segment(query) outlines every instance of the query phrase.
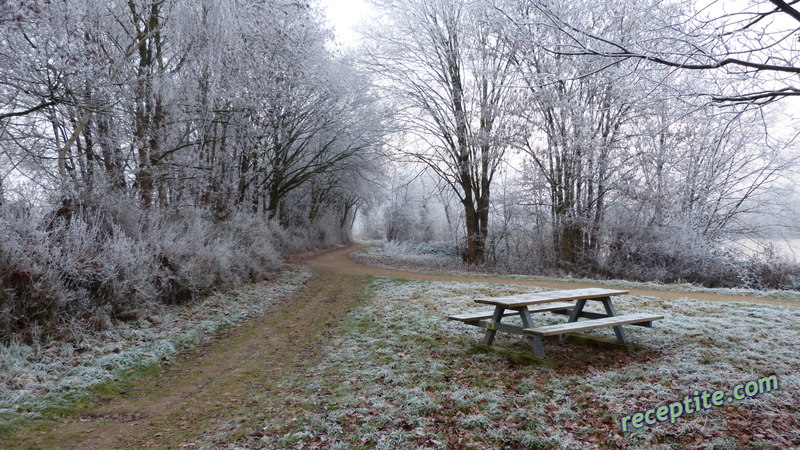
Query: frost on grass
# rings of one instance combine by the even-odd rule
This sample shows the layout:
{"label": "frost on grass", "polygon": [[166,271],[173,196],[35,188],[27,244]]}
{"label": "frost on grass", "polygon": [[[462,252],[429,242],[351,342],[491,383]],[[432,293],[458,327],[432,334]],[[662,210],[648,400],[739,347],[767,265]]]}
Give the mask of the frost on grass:
{"label": "frost on grass", "polygon": [[710,288],[688,283],[678,283],[666,284],[655,282],[643,282],[623,280],[602,280],[582,278],[559,278],[548,276],[520,275],[500,267],[479,267],[463,264],[453,243],[442,242],[436,243],[395,242],[373,241],[370,246],[350,256],[362,263],[378,267],[411,271],[443,273],[467,277],[474,277],[476,271],[488,275],[501,276],[510,280],[543,281],[558,281],[598,283],[624,289],[644,289],[660,291],[675,291],[758,297],[800,302],[800,290],[764,290],[741,288]]}
{"label": "frost on grass", "polygon": [[30,345],[12,341],[9,345],[0,346],[0,413],[26,412],[31,416],[37,416],[42,409],[59,402],[67,395],[96,384],[114,379],[128,369],[141,367],[167,359],[184,346],[202,342],[222,326],[235,323],[257,315],[270,305],[300,288],[310,275],[307,271],[285,272],[277,273],[273,280],[242,287],[236,290],[213,295],[196,304],[166,308],[158,316],[131,322],[122,322],[111,328],[100,332],[84,332],[77,343],[53,342],[48,344]]}
{"label": "frost on grass", "polygon": [[374,266],[389,268],[398,268],[406,270],[423,271],[441,271],[466,270],[470,267],[462,263],[455,245],[447,242],[435,243],[425,243],[386,241],[373,241],[370,246],[350,256],[363,263]]}
{"label": "frost on grass", "polygon": [[[626,296],[614,300],[619,312],[636,311],[663,313],[666,317],[652,328],[627,327],[630,339],[641,347],[632,353],[589,347],[573,342],[545,342],[548,356],[561,362],[558,368],[516,366],[499,355],[472,353],[470,343],[480,340],[481,330],[461,323],[444,321],[446,315],[486,308],[472,302],[476,296],[513,294],[536,289],[526,287],[462,283],[433,283],[378,279],[370,286],[369,301],[355,311],[338,327],[326,358],[302,377],[284,382],[279,390],[293,393],[289,400],[264,394],[263,403],[269,406],[261,429],[262,441],[247,441],[256,448],[266,442],[279,442],[283,446],[464,447],[506,447],[511,446],[585,448],[621,445],[667,447],[690,445],[739,447],[744,445],[785,447],[800,442],[798,432],[800,395],[797,357],[800,352],[800,313],[792,308]],[[680,400],[696,391],[731,390],[737,384],[775,374],[781,381],[781,390],[680,418],[675,424],[661,423],[623,434],[620,429],[621,417]],[[521,338],[499,333],[496,344],[523,348]],[[536,315],[541,324],[563,322],[563,316]],[[614,332],[602,328],[591,333],[611,337]]]}

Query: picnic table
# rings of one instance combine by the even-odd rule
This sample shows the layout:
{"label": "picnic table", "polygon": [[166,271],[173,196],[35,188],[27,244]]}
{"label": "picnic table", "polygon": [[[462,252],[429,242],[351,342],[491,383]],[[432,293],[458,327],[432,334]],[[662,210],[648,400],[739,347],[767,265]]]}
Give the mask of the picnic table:
{"label": "picnic table", "polygon": [[[631,325],[651,327],[653,321],[663,319],[662,315],[639,313],[633,313],[618,315],[612,301],[611,297],[630,293],[624,290],[597,288],[585,288],[581,289],[564,290],[499,297],[483,297],[475,299],[475,302],[494,306],[494,310],[452,315],[447,318],[486,329],[482,344],[491,346],[497,331],[526,336],[537,358],[545,358],[545,353],[541,338],[548,336],[558,336],[561,340],[565,334],[605,327],[612,327],[619,343],[627,344],[628,340],[622,325]],[[546,312],[569,315],[566,323],[536,327],[531,314]],[[599,301],[603,306],[606,314],[584,311],[587,301]],[[501,322],[504,317],[517,315],[521,318],[522,326]],[[588,320],[578,321],[580,317]]]}

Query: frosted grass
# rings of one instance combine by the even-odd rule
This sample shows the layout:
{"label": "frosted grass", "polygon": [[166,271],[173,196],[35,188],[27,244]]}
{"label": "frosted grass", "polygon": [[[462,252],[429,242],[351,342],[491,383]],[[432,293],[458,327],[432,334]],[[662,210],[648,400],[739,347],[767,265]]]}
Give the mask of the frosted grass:
{"label": "frosted grass", "polygon": [[30,417],[37,417],[42,409],[63,400],[65,396],[102,382],[112,380],[131,368],[141,367],[169,359],[182,348],[209,339],[220,327],[240,322],[260,314],[264,309],[299,289],[311,275],[307,270],[291,272],[282,272],[273,281],[245,286],[233,291],[215,294],[196,304],[163,309],[161,314],[151,321],[145,320],[117,324],[110,329],[99,332],[82,332],[78,343],[52,342],[48,344],[29,345],[13,341],[7,345],[0,346],[0,413],[15,413],[23,411]]}
{"label": "frosted grass", "polygon": [[[517,445],[581,448],[598,446],[590,437],[602,433],[604,445],[627,445],[659,448],[693,443],[698,433],[707,437],[702,446],[738,444],[736,415],[745,414],[755,427],[767,427],[763,445],[782,446],[799,437],[796,431],[771,428],[769,417],[800,416],[795,405],[800,404],[800,367],[796,355],[800,353],[800,312],[792,308],[633,296],[614,298],[619,312],[634,311],[661,313],[667,317],[652,328],[626,327],[631,340],[642,348],[633,354],[604,349],[592,349],[573,343],[545,343],[549,355],[570,361],[556,369],[517,366],[494,354],[472,354],[470,344],[479,341],[482,331],[462,323],[443,320],[448,314],[487,309],[472,302],[478,296],[535,292],[536,288],[455,282],[439,283],[378,278],[370,287],[370,301],[352,312],[337,330],[326,358],[307,374],[315,383],[312,391],[300,380],[287,381],[281,388],[293,392],[295,408],[313,401],[326,409],[303,413],[297,420],[313,431],[311,437],[288,436],[284,444],[292,446],[322,445],[411,446],[446,447],[447,440],[457,434],[463,444],[484,447]],[[623,435],[618,427],[621,417],[681,399],[697,390],[731,390],[735,385],[775,373],[781,381],[781,390],[679,419],[676,424],[659,424]],[[275,417],[262,425],[266,436],[286,435],[287,424]],[[498,344],[519,345],[522,339],[498,333]],[[543,323],[564,322],[561,316],[537,314],[534,318]],[[613,337],[612,330],[600,329],[591,333]]]}
{"label": "frosted grass", "polygon": [[[371,241],[372,245],[351,256],[366,264],[387,268],[448,274],[458,276],[475,277],[477,267],[464,264],[460,259],[453,244],[445,242],[428,243]],[[800,290],[762,290],[743,288],[710,288],[688,283],[667,284],[655,282],[641,282],[615,279],[603,280],[568,277],[564,278],[545,276],[515,274],[495,268],[487,268],[483,270],[478,268],[478,273],[488,276],[498,276],[509,280],[546,281],[581,282],[606,285],[624,289],[645,289],[661,291],[677,291],[770,298],[800,302]]]}

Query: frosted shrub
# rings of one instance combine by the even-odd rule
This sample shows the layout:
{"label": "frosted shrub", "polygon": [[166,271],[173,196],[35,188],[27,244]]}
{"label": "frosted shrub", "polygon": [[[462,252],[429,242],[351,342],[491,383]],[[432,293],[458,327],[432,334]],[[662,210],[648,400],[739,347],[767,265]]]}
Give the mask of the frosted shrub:
{"label": "frosted shrub", "polygon": [[273,237],[275,247],[281,252],[293,252],[302,250],[307,248],[309,240],[307,231],[301,230],[291,230],[281,227],[277,221],[278,220],[271,220],[266,224]]}
{"label": "frosted shrub", "polygon": [[77,339],[83,329],[103,330],[114,320],[133,320],[143,317],[158,304],[186,302],[215,289],[263,279],[279,266],[280,258],[274,246],[274,229],[257,216],[241,213],[221,223],[199,209],[166,215],[158,210],[144,211],[128,207],[127,212],[113,204],[82,205],[61,217],[50,215],[39,216],[29,211],[0,209],[0,341],[7,341],[14,337],[19,340],[38,340],[46,336],[64,339]]}
{"label": "frosted shrub", "polygon": [[169,303],[182,303],[190,300],[207,291],[216,284],[228,281],[221,272],[219,266],[222,260],[227,259],[222,248],[219,253],[215,254],[207,248],[216,244],[211,232],[207,227],[208,222],[196,218],[176,216],[172,217],[166,216],[157,218],[147,228],[143,237],[152,248],[160,270],[157,283],[160,297]]}
{"label": "frosted shrub", "polygon": [[741,263],[738,268],[738,275],[745,287],[764,290],[773,289],[800,290],[800,264],[794,263],[778,257],[773,254],[768,254],[759,259],[752,259],[749,261]]}
{"label": "frosted shrub", "polygon": [[[5,341],[15,332],[24,330],[29,333],[35,329],[38,336],[40,327],[30,327],[34,325],[54,322],[63,306],[72,302],[77,298],[74,292],[66,291],[63,276],[56,270],[51,270],[52,266],[59,262],[54,260],[49,246],[51,233],[37,229],[38,218],[29,213],[4,211],[0,218],[0,282],[2,286],[0,293],[0,332]],[[24,339],[31,335],[23,335]]]}
{"label": "frosted shrub", "polygon": [[231,239],[232,250],[235,250],[235,257],[233,261],[236,268],[237,273],[244,274],[248,280],[255,280],[263,277],[266,269],[277,268],[281,262],[280,254],[274,243],[275,239],[275,229],[280,227],[270,225],[264,222],[263,218],[250,214],[239,213],[220,225],[221,233]]}
{"label": "frosted shrub", "polygon": [[168,302],[177,303],[188,301],[217,287],[228,287],[262,278],[280,264],[280,259],[273,245],[270,227],[256,216],[241,213],[224,222],[216,223],[202,211],[195,211],[189,214],[162,217],[151,225],[145,237],[153,248],[162,271],[159,275],[158,287],[160,296]]}
{"label": "frosted shrub", "polygon": [[109,323],[110,318],[141,307],[156,300],[154,284],[156,274],[152,262],[152,255],[141,245],[115,227],[104,230],[77,217],[68,223],[64,221],[50,222],[47,227],[42,227],[42,220],[31,215],[22,216],[5,213],[2,218],[3,237],[0,241],[0,280],[3,286],[0,314],[0,335],[6,340],[12,333],[20,332],[23,339],[38,338],[39,329],[50,335],[57,326],[78,319],[87,327],[98,329]]}
{"label": "frosted shrub", "polygon": [[665,226],[637,230],[627,229],[618,229],[613,232],[615,236],[608,251],[608,256],[600,266],[607,276],[624,279],[666,282],[686,281],[705,285],[709,287],[732,287],[740,284],[732,256],[724,253],[712,242],[697,233],[688,226]]}
{"label": "frosted shrub", "polygon": [[100,311],[105,311],[115,316],[138,309],[143,305],[156,299],[153,284],[157,273],[153,265],[152,255],[143,246],[114,226],[107,232],[80,219],[74,219],[71,223],[59,229],[48,247],[50,252],[51,268],[60,273],[66,289],[76,294],[76,298],[64,308],[77,314],[92,315]]}

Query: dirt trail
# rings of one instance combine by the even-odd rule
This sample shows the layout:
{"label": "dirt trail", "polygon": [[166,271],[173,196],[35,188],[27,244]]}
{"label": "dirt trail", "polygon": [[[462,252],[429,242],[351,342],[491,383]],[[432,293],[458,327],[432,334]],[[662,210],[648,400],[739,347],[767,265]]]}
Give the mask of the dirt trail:
{"label": "dirt trail", "polygon": [[[574,282],[527,280],[521,280],[501,277],[488,274],[476,274],[472,276],[460,276],[413,272],[402,270],[369,266],[358,263],[349,258],[348,254],[360,251],[370,244],[357,244],[352,246],[325,252],[316,256],[311,262],[314,266],[342,274],[382,276],[429,281],[456,281],[477,282],[493,284],[513,284],[560,289],[570,289],[588,287],[609,287],[609,285],[581,282]],[[634,288],[622,288],[636,295],[652,296],[667,299],[685,298],[712,301],[751,303],[776,306],[800,307],[800,302],[772,298],[682,291],[668,291]]]}
{"label": "dirt trail", "polygon": [[[343,275],[318,267],[305,287],[287,301],[273,307],[263,316],[247,323],[154,376],[145,378],[113,403],[96,405],[90,412],[57,421],[38,421],[0,444],[1,448],[70,448],[93,449],[126,448],[192,448],[200,444],[224,445],[225,441],[258,429],[258,414],[262,410],[255,399],[257,395],[274,389],[279,380],[301,374],[320,358],[330,329],[358,303],[366,278],[358,275]],[[213,435],[224,441],[214,444]]]}
{"label": "dirt trail", "polygon": [[[76,448],[89,449],[128,448],[192,448],[200,444],[222,445],[228,440],[258,428],[260,407],[255,394],[273,391],[280,380],[300,375],[321,357],[329,330],[357,304],[368,276],[383,276],[432,281],[465,281],[500,284],[516,284],[560,288],[596,286],[588,283],[524,281],[479,274],[471,277],[420,273],[366,266],[352,261],[347,254],[363,249],[366,243],[322,252],[302,260],[313,269],[314,274],[305,287],[288,300],[273,307],[260,318],[250,321],[153,376],[144,378],[114,401],[96,405],[89,411],[56,421],[37,421],[3,442],[2,448]],[[800,306],[790,301],[718,294],[630,289],[631,293],[666,298],[692,298],[714,301],[746,302],[771,305]]]}

